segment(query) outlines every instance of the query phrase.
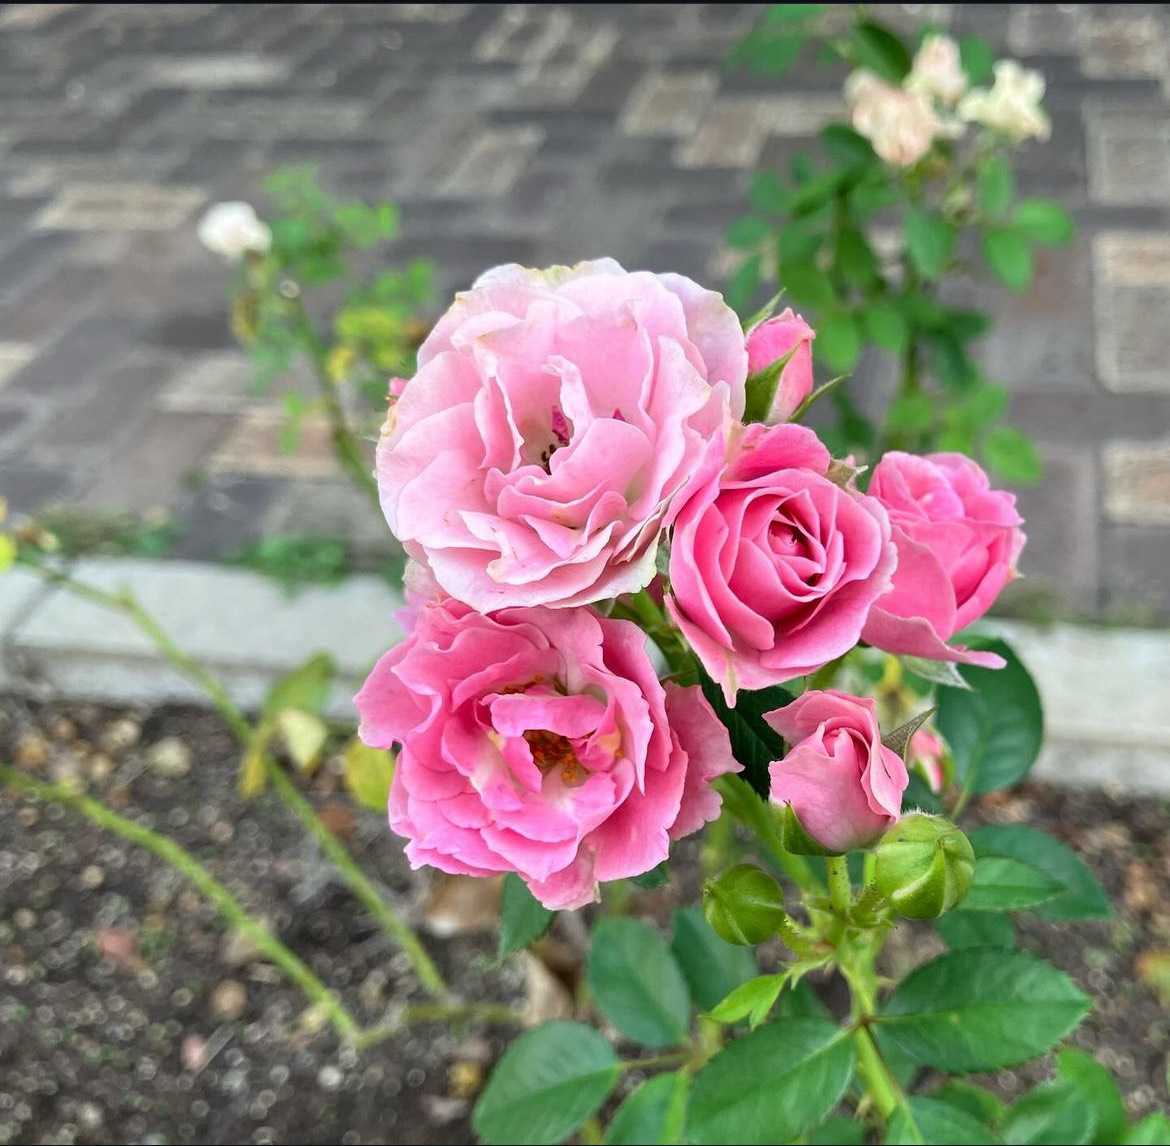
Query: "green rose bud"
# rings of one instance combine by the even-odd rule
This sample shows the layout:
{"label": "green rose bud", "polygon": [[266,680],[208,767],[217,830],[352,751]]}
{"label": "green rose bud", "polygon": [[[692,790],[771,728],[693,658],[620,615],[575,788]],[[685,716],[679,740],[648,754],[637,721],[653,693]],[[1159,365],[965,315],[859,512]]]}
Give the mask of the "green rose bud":
{"label": "green rose bud", "polygon": [[741,945],[754,945],[763,942],[775,934],[785,919],[783,892],[775,880],[763,870],[750,864],[739,864],[703,884],[703,912],[712,929],[728,942]]}
{"label": "green rose bud", "polygon": [[906,918],[925,919],[936,918],[956,905],[964,896],[971,885],[975,864],[975,855],[969,842],[961,830],[944,818],[915,813],[903,818],[886,832],[876,847],[876,882],[898,913]]}

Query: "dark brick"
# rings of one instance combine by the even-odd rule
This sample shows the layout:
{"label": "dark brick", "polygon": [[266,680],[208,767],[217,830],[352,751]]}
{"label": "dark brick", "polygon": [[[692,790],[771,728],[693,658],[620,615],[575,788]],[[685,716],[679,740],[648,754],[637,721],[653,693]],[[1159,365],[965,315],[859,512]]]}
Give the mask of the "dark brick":
{"label": "dark brick", "polygon": [[47,503],[68,497],[75,487],[76,479],[72,473],[57,467],[48,467],[15,460],[0,462],[0,495],[5,498],[9,511],[14,514],[27,514]]}
{"label": "dark brick", "polygon": [[176,557],[201,560],[230,558],[243,547],[261,536],[266,514],[287,483],[284,479],[248,476],[210,478],[182,497],[173,514],[182,529],[171,554]]}
{"label": "dark brick", "polygon": [[78,316],[93,308],[101,299],[101,288],[108,277],[108,269],[100,267],[66,264],[40,286],[12,300],[9,305],[0,308],[0,341],[39,342],[61,325],[63,316]]}
{"label": "dark brick", "polygon": [[225,308],[210,312],[179,313],[168,315],[145,332],[144,340],[150,344],[164,347],[189,350],[198,349],[220,349],[235,346],[236,340],[230,329]]}
{"label": "dark brick", "polygon": [[605,65],[596,72],[587,84],[573,106],[578,112],[615,115],[623,108],[631,93],[646,73],[645,65],[640,62],[616,60]]}
{"label": "dark brick", "polygon": [[1112,394],[1096,389],[1085,391],[1048,388],[1016,393],[1012,398],[1011,419],[1041,439],[1051,442],[1074,443],[1087,446],[1108,438],[1154,440],[1170,436],[1170,394]]}
{"label": "dark brick", "polygon": [[1170,564],[1170,528],[1110,526],[1105,529],[1102,551],[1102,606],[1118,620],[1147,624],[1156,621],[1164,621],[1170,614],[1170,578],[1166,575]]}
{"label": "dark brick", "polygon": [[141,321],[135,316],[122,313],[98,313],[74,322],[63,334],[8,381],[5,389],[12,394],[48,394],[65,397],[86,388],[92,380],[106,372],[110,365],[129,353],[141,328]]}
{"label": "dark brick", "polygon": [[45,232],[27,235],[7,251],[0,259],[0,301],[4,301],[27,289],[38,278],[47,277],[60,263],[62,255],[72,241],[71,236],[55,232]]}

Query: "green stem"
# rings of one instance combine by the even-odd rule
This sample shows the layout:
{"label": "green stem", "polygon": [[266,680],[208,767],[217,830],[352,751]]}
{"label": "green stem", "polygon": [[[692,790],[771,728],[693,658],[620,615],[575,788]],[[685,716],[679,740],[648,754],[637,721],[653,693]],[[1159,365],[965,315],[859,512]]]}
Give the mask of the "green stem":
{"label": "green stem", "polygon": [[99,802],[64,785],[47,784],[0,764],[0,782],[18,787],[42,799],[58,802],[73,808],[101,827],[152,852],[191,882],[217,909],[226,921],[246,937],[317,1005],[342,1038],[357,1041],[362,1031],[358,1023],[329,989],[297,956],[252,917],[246,908],[201,864],[176,842],[112,811]]}
{"label": "green stem", "polygon": [[604,1131],[598,1116],[594,1114],[587,1118],[581,1128],[580,1135],[583,1146],[601,1146],[604,1142]]}
{"label": "green stem", "polygon": [[895,1110],[900,1109],[906,1114],[908,1124],[918,1144],[924,1142],[904,1093],[892,1075],[868,1027],[860,1026],[853,1031],[853,1039],[858,1061],[858,1069],[876,1109],[884,1122],[888,1122]]}
{"label": "green stem", "polygon": [[851,903],[852,892],[846,856],[829,856],[826,860],[829,894],[834,913],[843,919],[848,915]]}
{"label": "green stem", "polygon": [[436,996],[444,996],[449,992],[441,973],[414,932],[400,919],[363,874],[348,851],[323,823],[312,806],[284,771],[269,756],[265,761],[268,777],[277,793],[333,863],[355,896],[408,957],[420,981],[429,993]]}
{"label": "green stem", "polygon": [[398,1034],[407,1026],[415,1023],[462,1022],[476,1022],[520,1027],[524,1025],[524,1017],[511,1008],[501,1004],[451,1002],[415,1004],[406,1007],[398,1022],[380,1024],[363,1029],[354,1041],[356,1049],[366,1049]]}
{"label": "green stem", "polygon": [[688,1051],[672,1052],[646,1058],[621,1061],[620,1066],[621,1071],[628,1071],[651,1068],[661,1066],[678,1066],[688,1061],[692,1056],[692,1052]]}

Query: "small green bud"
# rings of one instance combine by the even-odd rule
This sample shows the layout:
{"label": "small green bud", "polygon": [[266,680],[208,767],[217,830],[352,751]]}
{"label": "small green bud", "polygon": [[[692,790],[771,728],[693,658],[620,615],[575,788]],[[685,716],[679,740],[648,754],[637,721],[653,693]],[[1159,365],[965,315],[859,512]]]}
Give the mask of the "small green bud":
{"label": "small green bud", "polygon": [[933,919],[951,909],[962,899],[971,885],[975,864],[975,856],[971,845],[961,830],[944,818],[915,812],[905,817],[886,832],[876,847],[876,882],[900,916],[917,919]]}
{"label": "small green bud", "polygon": [[703,911],[707,921],[715,932],[728,942],[740,945],[753,945],[764,942],[775,934],[785,919],[783,892],[775,880],[760,868],[749,864],[738,864],[703,884]]}

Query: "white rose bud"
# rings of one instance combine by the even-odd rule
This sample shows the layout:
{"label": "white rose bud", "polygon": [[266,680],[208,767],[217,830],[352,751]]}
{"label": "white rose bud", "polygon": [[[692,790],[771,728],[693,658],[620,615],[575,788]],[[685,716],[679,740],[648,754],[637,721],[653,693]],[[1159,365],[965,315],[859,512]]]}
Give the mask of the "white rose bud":
{"label": "white rose bud", "polygon": [[1004,134],[1018,143],[1030,138],[1046,140],[1051,132],[1051,122],[1040,104],[1045,90],[1045,80],[1039,72],[1022,68],[1015,60],[1001,60],[994,65],[995,80],[992,89],[975,89],[964,97],[959,107],[959,113],[963,118]]}
{"label": "white rose bud", "polygon": [[911,92],[884,82],[869,72],[859,71],[849,77],[845,89],[846,98],[851,108],[853,128],[869,140],[878,156],[886,162],[899,166],[911,166],[927,153],[937,135],[944,134],[943,126],[928,97],[920,92]]}
{"label": "white rose bud", "polygon": [[249,252],[263,254],[270,249],[272,238],[270,228],[257,214],[252,205],[246,202],[232,201],[217,203],[210,207],[199,223],[197,233],[199,240],[208,250],[229,262],[236,262]]}
{"label": "white rose bud", "polygon": [[936,34],[925,38],[914,58],[912,68],[905,82],[905,89],[937,99],[947,105],[955,105],[967,91],[968,84],[966,76],[962,68],[958,44],[948,36]]}

